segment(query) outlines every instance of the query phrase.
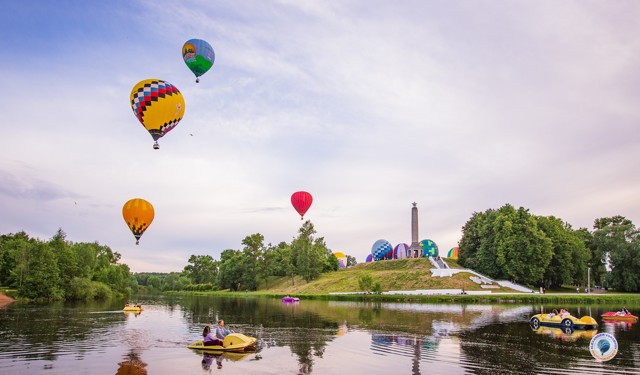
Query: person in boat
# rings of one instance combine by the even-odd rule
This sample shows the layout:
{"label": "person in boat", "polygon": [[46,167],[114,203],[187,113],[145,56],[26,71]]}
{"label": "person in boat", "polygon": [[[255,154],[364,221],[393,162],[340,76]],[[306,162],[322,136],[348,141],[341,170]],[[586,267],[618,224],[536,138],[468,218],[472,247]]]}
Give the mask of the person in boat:
{"label": "person in boat", "polygon": [[222,346],[223,344],[222,340],[214,336],[209,327],[210,326],[205,326],[204,330],[203,331],[203,345],[206,346],[212,346],[216,345],[218,346]]}
{"label": "person in boat", "polygon": [[563,309],[560,310],[560,317],[563,318],[567,317],[571,315],[569,311],[568,310],[563,308]]}
{"label": "person in boat", "polygon": [[553,309],[551,313],[548,316],[548,318],[552,318],[557,315],[558,315],[558,311],[557,309]]}
{"label": "person in boat", "polygon": [[620,316],[624,316],[630,314],[630,312],[628,310],[624,305],[621,310],[622,311],[616,312],[616,315]]}
{"label": "person in boat", "polygon": [[233,333],[233,331],[229,330],[224,327],[224,320],[219,320],[216,329],[215,336],[220,339],[224,339],[228,334]]}

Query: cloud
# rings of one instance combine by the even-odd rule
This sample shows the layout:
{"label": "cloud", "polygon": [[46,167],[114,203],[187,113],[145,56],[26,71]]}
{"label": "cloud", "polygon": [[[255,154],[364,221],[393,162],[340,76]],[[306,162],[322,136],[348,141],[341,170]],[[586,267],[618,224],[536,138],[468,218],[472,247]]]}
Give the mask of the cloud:
{"label": "cloud", "polygon": [[[630,2],[602,5],[596,2],[410,2],[297,2],[145,1],[70,11],[62,6],[13,4],[0,17],[0,67],[7,99],[1,101],[0,174],[1,233],[20,230],[49,239],[61,226],[71,241],[98,241],[121,253],[133,271],[181,270],[191,254],[206,253],[214,255],[227,248],[239,248],[243,237],[260,231],[272,243],[292,240],[301,223],[289,200],[293,191],[306,190],[314,194],[314,203],[306,216],[330,247],[364,260],[376,239],[410,243],[410,202],[419,202],[421,236],[435,240],[442,250],[455,246],[471,213],[508,204],[529,208],[534,215],[555,215],[577,226],[591,226],[595,218],[620,214],[637,223],[639,208],[632,196],[640,184],[635,162],[640,156],[637,134],[640,42],[634,37],[640,30],[634,17],[639,5]],[[177,86],[186,99],[186,112],[181,124],[160,140],[160,150],[153,150],[151,136],[134,118],[129,102],[130,89],[140,80],[153,77],[164,79]],[[208,39],[217,53],[214,67],[197,84],[178,53],[183,43],[190,38]],[[121,204],[134,197],[144,197],[156,207],[155,220],[137,247],[121,217]],[[15,52],[21,46],[34,46],[16,62]]]}

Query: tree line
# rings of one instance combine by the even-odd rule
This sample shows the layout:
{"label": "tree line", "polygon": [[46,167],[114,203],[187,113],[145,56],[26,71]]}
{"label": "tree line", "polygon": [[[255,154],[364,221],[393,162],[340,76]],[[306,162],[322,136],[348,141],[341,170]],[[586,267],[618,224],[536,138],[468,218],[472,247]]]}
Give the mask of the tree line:
{"label": "tree line", "polygon": [[[291,243],[281,242],[276,245],[264,244],[264,236],[257,232],[242,239],[243,248],[239,250],[229,249],[222,251],[219,261],[208,255],[191,255],[182,272],[162,273],[131,273],[127,264],[119,264],[122,255],[99,243],[73,243],[66,240],[66,234],[60,229],[49,242],[31,238],[24,232],[0,236],[0,284],[15,288],[20,297],[47,300],[80,300],[103,299],[113,296],[126,296],[139,291],[205,291],[210,290],[253,291],[261,287],[268,288],[268,280],[275,276],[290,277],[293,284],[297,275],[307,282],[318,278],[322,273],[339,270],[339,263],[332,251],[328,249],[323,237],[315,237],[316,232],[312,223],[306,220]],[[349,256],[347,265],[356,265],[355,258]]]}
{"label": "tree line", "polygon": [[507,204],[497,209],[489,209],[483,212],[475,212],[462,228],[462,237],[459,243],[459,264],[495,279],[505,279],[529,286],[552,288],[564,285],[585,286],[590,282],[590,287],[596,285],[613,288],[621,291],[640,292],[640,233],[631,221],[621,216],[596,219],[592,231],[585,228],[573,229],[571,225],[553,216],[536,216],[523,207],[517,209]]}
{"label": "tree line", "polygon": [[[187,290],[196,291],[213,290],[254,291],[260,288],[268,288],[270,279],[274,277],[288,277],[293,285],[297,276],[308,282],[318,278],[324,272],[337,271],[339,267],[338,261],[332,251],[328,249],[323,237],[315,237],[316,231],[311,221],[305,221],[298,231],[298,235],[290,243],[282,242],[275,245],[264,243],[264,236],[258,233],[247,236],[240,242],[243,246],[242,250],[228,249],[222,251],[218,261],[210,255],[191,255],[183,271],[166,274],[154,273],[134,273],[134,289],[142,286],[148,291]],[[356,259],[348,255],[347,266],[356,265]]]}
{"label": "tree line", "polygon": [[17,289],[18,296],[30,299],[53,300],[78,300],[105,299],[115,296],[122,296],[130,294],[130,271],[127,265],[118,263],[121,256],[106,246],[95,243],[73,243],[66,240],[66,235],[60,228],[51,240],[44,241],[30,237],[24,232],[0,236],[0,284]]}
{"label": "tree line", "polygon": [[[218,261],[210,255],[191,255],[182,271],[169,273],[130,273],[128,265],[119,263],[121,256],[106,246],[96,243],[74,243],[67,241],[61,228],[49,242],[31,238],[24,232],[0,236],[0,285],[16,288],[19,296],[33,299],[58,300],[83,300],[125,296],[138,291],[186,291],[213,290],[249,291],[269,287],[269,281],[276,277],[288,277],[293,285],[298,277],[307,282],[318,278],[322,273],[338,270],[338,261],[321,236],[317,238],[313,224],[308,220],[298,229],[298,235],[289,243],[265,244],[263,235],[257,233],[244,237],[241,250],[229,249],[223,250]],[[508,204],[500,208],[474,213],[462,228],[462,237],[459,243],[459,264],[492,278],[509,280],[534,287],[556,288],[563,285],[584,286],[590,281],[590,286],[599,285],[629,292],[640,292],[640,235],[634,224],[622,216],[596,219],[592,231],[585,228],[573,229],[571,225],[553,216],[536,216],[523,207],[516,209]],[[355,258],[348,256],[347,266],[356,265]]]}

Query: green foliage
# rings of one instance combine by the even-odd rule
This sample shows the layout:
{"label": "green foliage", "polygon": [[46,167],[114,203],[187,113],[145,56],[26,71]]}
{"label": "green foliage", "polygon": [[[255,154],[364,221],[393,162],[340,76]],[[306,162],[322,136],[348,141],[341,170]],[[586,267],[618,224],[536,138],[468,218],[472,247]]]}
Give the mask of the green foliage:
{"label": "green foliage", "polygon": [[310,221],[306,221],[298,231],[299,236],[293,240],[291,245],[293,257],[295,259],[296,273],[301,276],[307,282],[318,278],[322,271],[326,262],[327,247],[322,237],[315,239],[313,236],[316,232],[313,225]]}
{"label": "green foliage", "polygon": [[60,283],[61,280],[55,254],[51,248],[47,243],[37,242],[30,248],[31,255],[27,269],[28,271],[21,287],[17,288],[20,295],[32,299],[59,300],[63,298],[63,293]]}
{"label": "green foliage", "polygon": [[598,270],[595,277],[602,277],[602,270],[599,266],[609,267],[611,271],[604,279],[612,288],[629,292],[640,292],[640,233],[631,221],[621,216],[608,217],[595,220],[592,247],[594,264]]}
{"label": "green foliage", "polygon": [[504,276],[496,266],[496,256],[492,248],[492,244],[494,239],[492,224],[497,215],[497,211],[489,209],[483,213],[475,212],[463,227],[463,235],[459,243],[459,263],[463,266],[485,274],[490,277],[495,278],[503,278]]}
{"label": "green foliage", "polygon": [[460,252],[458,261],[461,266],[470,268],[495,279],[508,279],[527,285],[554,287],[564,284],[577,284],[585,282],[586,270],[591,256],[586,245],[590,237],[587,230],[573,231],[570,225],[554,217],[541,217],[530,214],[525,208],[516,209],[508,204],[497,210],[491,209],[481,213],[474,213],[463,229],[463,236],[459,243]]}
{"label": "green foliage", "polygon": [[219,269],[218,270],[219,264],[209,255],[191,255],[188,261],[188,265],[184,267],[183,274],[195,284],[212,283],[216,281]]}
{"label": "green foliage", "polygon": [[381,294],[382,292],[382,287],[380,283],[378,282],[376,282],[373,287],[372,290],[373,293],[377,294]]}
{"label": "green foliage", "polygon": [[336,271],[339,269],[339,262],[337,258],[330,249],[326,249],[325,259],[325,263],[322,270],[323,273],[327,272]]}
{"label": "green foliage", "polygon": [[69,285],[65,292],[65,296],[67,300],[75,300],[86,301],[94,299],[96,293],[93,288],[92,281],[86,278],[80,277],[74,277],[69,283]]}
{"label": "green foliage", "polygon": [[229,289],[233,291],[239,290],[243,279],[243,271],[242,266],[243,260],[243,256],[242,252],[237,250],[228,249],[221,252],[220,267],[220,271],[218,277],[218,284],[221,289]]}
{"label": "green foliage", "polygon": [[99,300],[104,300],[110,298],[112,293],[111,288],[106,284],[101,282],[93,281],[92,284],[93,289],[94,288],[95,292],[94,299]]}
{"label": "green foliage", "polygon": [[358,279],[358,283],[360,290],[364,292],[368,292],[372,290],[373,286],[373,279],[371,275],[369,274],[362,274]]}
{"label": "green foliage", "polygon": [[258,233],[245,237],[242,242],[244,246],[242,253],[242,273],[241,284],[245,290],[256,290],[258,286],[258,276],[267,277],[267,270],[262,270],[259,263],[260,262],[266,263],[266,267],[268,268],[268,257],[263,256],[265,252],[264,237],[259,233]]}
{"label": "green foliage", "polygon": [[506,205],[497,210],[488,210],[482,213],[474,213],[463,229],[463,235],[459,245],[460,249],[459,264],[494,278],[508,278],[524,284],[553,288],[568,284],[573,285],[587,285],[588,267],[592,273],[592,284],[608,285],[616,289],[631,292],[640,292],[640,233],[631,221],[621,216],[596,219],[594,225],[594,232],[590,233],[587,229],[572,230],[571,226],[554,217],[539,217],[531,215],[523,208],[516,210],[511,205]]}
{"label": "green foliage", "polygon": [[[9,285],[17,289],[19,296],[34,299],[45,300],[107,298],[115,292],[122,295],[130,292],[130,277],[128,265],[117,264],[121,256],[109,248],[95,243],[72,243],[66,240],[66,235],[60,228],[48,242],[30,238],[24,232],[0,236],[0,284]],[[93,282],[100,282],[96,287]]]}
{"label": "green foliage", "polygon": [[499,210],[498,215],[494,224],[495,232],[494,248],[497,256],[497,265],[502,268],[504,273],[508,278],[527,285],[541,285],[545,270],[552,258],[552,243],[538,227],[535,217],[529,214],[528,210],[520,208],[516,211],[512,206],[506,205]]}
{"label": "green foliage", "polygon": [[591,255],[585,244],[583,233],[572,230],[569,224],[563,222],[559,219],[552,216],[548,217],[537,217],[538,226],[552,242],[552,258],[550,263],[545,272],[544,281],[545,288],[555,288],[564,285],[582,285],[586,284],[586,270]]}
{"label": "green foliage", "polygon": [[214,284],[208,283],[204,284],[190,284],[185,286],[183,290],[192,291],[210,291],[217,290]]}

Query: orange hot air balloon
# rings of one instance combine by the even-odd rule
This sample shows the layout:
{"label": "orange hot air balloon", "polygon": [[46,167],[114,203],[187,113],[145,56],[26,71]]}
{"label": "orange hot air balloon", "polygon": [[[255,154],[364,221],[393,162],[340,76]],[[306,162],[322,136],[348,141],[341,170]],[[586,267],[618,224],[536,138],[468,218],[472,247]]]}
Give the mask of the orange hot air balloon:
{"label": "orange hot air balloon", "polygon": [[304,215],[310,207],[312,203],[313,199],[311,194],[307,192],[303,191],[299,191],[292,194],[291,198],[291,202],[296,211],[301,215],[301,221]]}
{"label": "orange hot air balloon", "polygon": [[154,207],[147,201],[140,198],[135,198],[126,202],[123,207],[123,216],[126,223],[136,238],[136,245],[139,245],[139,239],[154,219]]}

